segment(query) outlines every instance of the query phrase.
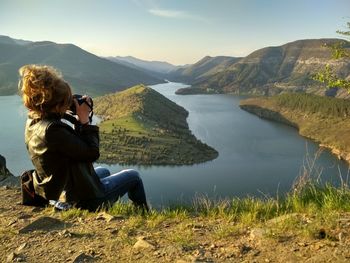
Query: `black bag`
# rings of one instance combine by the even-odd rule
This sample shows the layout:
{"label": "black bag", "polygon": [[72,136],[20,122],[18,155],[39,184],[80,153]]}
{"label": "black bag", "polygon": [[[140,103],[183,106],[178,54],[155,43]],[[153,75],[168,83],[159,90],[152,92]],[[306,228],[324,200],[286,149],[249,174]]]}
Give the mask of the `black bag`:
{"label": "black bag", "polygon": [[28,170],[24,172],[23,172],[21,176],[21,183],[22,203],[23,205],[32,206],[36,206],[43,207],[47,205],[48,204],[48,200],[36,194],[34,189],[33,180],[33,172],[35,172],[35,170]]}

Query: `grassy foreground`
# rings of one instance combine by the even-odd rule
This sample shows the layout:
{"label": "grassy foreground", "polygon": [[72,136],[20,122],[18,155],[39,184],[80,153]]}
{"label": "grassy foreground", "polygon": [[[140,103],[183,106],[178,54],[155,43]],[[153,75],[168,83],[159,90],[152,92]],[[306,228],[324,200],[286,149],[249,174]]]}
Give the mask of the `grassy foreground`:
{"label": "grassy foreground", "polygon": [[277,198],[268,197],[261,199],[252,197],[215,200],[202,196],[195,197],[191,205],[178,205],[157,210],[153,209],[148,213],[144,214],[129,203],[116,202],[112,207],[92,213],[82,209],[73,209],[63,212],[57,212],[48,207],[41,209],[16,205],[20,199],[20,193],[18,189],[0,188],[0,262],[9,261],[46,262],[49,257],[51,262],[226,262],[348,262],[350,257],[350,189],[346,181],[337,187],[318,181],[317,155],[304,161],[303,175],[296,180],[290,192]]}
{"label": "grassy foreground", "polygon": [[172,207],[156,210],[152,209],[150,213],[143,214],[128,203],[115,203],[111,208],[93,213],[78,209],[72,209],[65,212],[55,212],[51,208],[37,209],[14,205],[19,193],[11,189],[1,189],[0,234],[0,258],[2,262],[9,261],[46,262],[49,257],[51,262],[179,262],[347,262],[350,258],[350,188],[345,184],[338,188],[304,178],[297,182],[290,193],[278,199],[269,198],[263,199],[249,198],[226,200],[210,200],[204,197],[196,197],[192,205]]}
{"label": "grassy foreground", "polygon": [[[136,210],[131,204],[118,202],[105,211],[110,214],[116,216],[124,215],[131,221],[135,220],[139,221],[137,228],[147,231],[158,226],[163,222],[168,220],[193,222],[198,219],[202,219],[209,222],[212,220],[220,220],[221,224],[211,233],[213,238],[229,236],[245,227],[254,227],[268,223],[273,227],[275,234],[281,234],[290,231],[294,233],[316,237],[319,230],[324,229],[327,237],[331,239],[337,237],[332,237],[329,231],[336,225],[336,220],[340,214],[350,212],[350,190],[348,186],[344,184],[340,187],[336,187],[329,184],[322,184],[318,182],[306,179],[300,179],[294,186],[292,190],[284,196],[279,198],[266,198],[264,199],[251,197],[220,200],[213,200],[203,196],[199,196],[195,197],[191,205],[177,205],[159,210],[152,209],[150,213],[144,214],[140,211]],[[72,218],[82,216],[88,216],[87,212],[76,209],[61,213],[63,218]],[[231,227],[233,222],[236,227]]]}

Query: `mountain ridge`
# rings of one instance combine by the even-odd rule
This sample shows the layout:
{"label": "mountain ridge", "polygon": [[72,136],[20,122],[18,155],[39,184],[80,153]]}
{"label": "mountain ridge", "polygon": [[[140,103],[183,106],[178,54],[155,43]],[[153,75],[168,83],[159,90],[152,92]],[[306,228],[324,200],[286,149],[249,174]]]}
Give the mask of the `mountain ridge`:
{"label": "mountain ridge", "polygon": [[266,47],[255,51],[219,72],[208,77],[192,83],[193,87],[186,89],[179,90],[177,94],[208,93],[231,93],[265,95],[272,95],[287,91],[304,91],[314,93],[324,93],[326,89],[319,83],[312,80],[312,75],[323,69],[326,64],[331,64],[338,74],[345,78],[350,76],[350,68],[349,59],[335,60],[331,59],[331,51],[323,45],[325,44],[330,45],[340,41],[345,41],[346,48],[350,48],[350,42],[340,39],[303,39],[290,42],[280,46],[276,46]]}
{"label": "mountain ridge", "polygon": [[213,57],[209,56],[205,56],[197,62],[191,65],[184,66],[172,71],[168,73],[168,79],[173,81],[175,80],[181,82],[185,82],[191,84],[198,82],[200,80],[212,75],[225,69],[225,67],[230,66],[242,58],[231,57],[227,56],[217,56]]}
{"label": "mountain ridge", "polygon": [[125,89],[128,87],[141,83],[148,84],[155,84],[164,82],[162,79],[151,76],[142,71],[119,64],[97,56],[73,44],[59,44],[49,41],[32,42],[22,45],[0,41],[0,94],[5,96],[17,93],[18,69],[25,64],[43,64],[53,66],[63,73],[64,79],[68,81],[72,86],[73,92],[82,94],[86,93],[92,96],[96,96]]}
{"label": "mountain ridge", "polygon": [[130,64],[142,69],[159,73],[165,74],[179,67],[165,61],[149,60],[145,60],[141,59],[131,56],[108,56],[110,57],[106,57],[106,58],[115,62],[124,63]]}

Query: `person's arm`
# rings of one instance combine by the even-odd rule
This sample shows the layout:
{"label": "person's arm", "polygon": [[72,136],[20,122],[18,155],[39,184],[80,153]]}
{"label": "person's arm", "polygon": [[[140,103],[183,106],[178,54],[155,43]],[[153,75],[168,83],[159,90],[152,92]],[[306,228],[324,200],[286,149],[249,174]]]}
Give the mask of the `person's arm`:
{"label": "person's arm", "polygon": [[[99,128],[93,125],[89,125],[89,115],[91,108],[85,103],[79,104],[75,98],[74,101],[78,120],[81,124],[78,130],[75,132],[72,131],[69,126],[66,126],[61,123],[54,123],[48,127],[46,134],[46,139],[48,143],[49,148],[59,151],[62,154],[73,160],[79,161],[92,162],[99,158]],[[91,104],[91,100],[92,99],[85,95],[82,97],[86,99],[87,103]]]}
{"label": "person's arm", "polygon": [[78,117],[78,121],[83,125],[85,125],[89,124],[89,114],[92,109],[86,104],[89,103],[87,104],[91,105],[91,98],[85,95],[82,97],[85,98],[86,102],[86,103],[82,103],[80,106],[76,99],[74,99],[74,101],[76,109],[76,113]]}
{"label": "person's arm", "polygon": [[68,126],[62,123],[52,123],[48,128],[46,132],[46,139],[48,146],[48,150],[56,151],[72,160],[79,161],[87,162],[91,162],[96,161],[99,157],[99,128],[94,125],[83,125],[80,130],[79,134],[74,131]]}

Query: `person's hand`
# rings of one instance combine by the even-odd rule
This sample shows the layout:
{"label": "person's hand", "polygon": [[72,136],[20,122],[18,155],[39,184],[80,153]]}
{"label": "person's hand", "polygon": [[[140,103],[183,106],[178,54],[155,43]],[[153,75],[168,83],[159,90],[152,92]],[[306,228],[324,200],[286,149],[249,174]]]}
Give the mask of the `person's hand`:
{"label": "person's hand", "polygon": [[[89,106],[85,103],[82,103],[81,106],[75,98],[74,101],[76,109],[76,114],[77,112],[78,119],[81,124],[85,124],[89,123],[89,114],[91,110]],[[85,95],[81,98],[85,98],[87,103],[89,103],[91,106],[91,98],[86,95]]]}

